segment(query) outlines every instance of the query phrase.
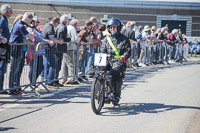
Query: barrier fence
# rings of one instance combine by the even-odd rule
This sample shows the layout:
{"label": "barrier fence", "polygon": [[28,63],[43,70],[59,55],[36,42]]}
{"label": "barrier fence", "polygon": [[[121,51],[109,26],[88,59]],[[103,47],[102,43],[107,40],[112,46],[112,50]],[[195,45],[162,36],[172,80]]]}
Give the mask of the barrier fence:
{"label": "barrier fence", "polygon": [[[37,90],[37,87],[41,85],[49,92],[48,86],[58,82],[62,83],[69,82],[72,80],[80,83],[80,79],[88,82],[84,77],[85,75],[94,73],[94,54],[100,52],[100,45],[98,45],[94,48],[90,47],[95,43],[91,42],[86,43],[82,43],[70,42],[72,43],[56,44],[51,47],[44,43],[40,43],[36,44],[32,43],[24,43],[18,44],[14,43],[10,43],[11,49],[11,60],[7,65],[7,69],[5,74],[4,83],[4,91],[12,90],[18,88],[23,88],[24,91],[29,87],[38,95],[40,95]],[[133,41],[131,44],[131,56],[127,62],[129,66],[137,65],[140,61],[140,57],[142,56],[142,63],[147,65],[149,64],[156,63],[167,62],[172,59],[180,62],[184,59],[187,60],[189,45],[187,44],[176,44],[175,46],[171,46],[164,42],[163,43],[143,42],[138,43]],[[70,45],[76,46],[71,49],[66,50],[65,47],[70,47]]]}

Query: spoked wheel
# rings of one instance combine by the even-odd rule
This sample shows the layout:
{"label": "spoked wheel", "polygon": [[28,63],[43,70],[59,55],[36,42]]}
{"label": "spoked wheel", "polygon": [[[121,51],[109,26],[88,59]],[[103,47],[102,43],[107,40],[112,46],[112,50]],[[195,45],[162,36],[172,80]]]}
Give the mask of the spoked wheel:
{"label": "spoked wheel", "polygon": [[102,81],[103,80],[95,79],[94,79],[92,84],[91,93],[91,103],[92,109],[95,114],[98,114],[101,110],[104,104],[105,93],[104,90],[104,85]]}

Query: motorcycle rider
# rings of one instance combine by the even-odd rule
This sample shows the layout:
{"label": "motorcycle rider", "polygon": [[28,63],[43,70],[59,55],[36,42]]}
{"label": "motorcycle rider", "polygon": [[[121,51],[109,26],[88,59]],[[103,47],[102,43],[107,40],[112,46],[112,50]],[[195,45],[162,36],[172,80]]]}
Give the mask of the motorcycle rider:
{"label": "motorcycle rider", "polygon": [[119,101],[121,92],[120,77],[120,73],[126,70],[127,65],[126,64],[126,60],[130,57],[131,53],[131,45],[129,40],[127,37],[120,33],[122,27],[121,22],[118,18],[112,18],[108,20],[107,25],[107,30],[111,34],[104,38],[100,51],[102,52],[100,53],[106,53],[112,56],[110,57],[113,58],[119,58],[119,60],[113,63],[113,71],[111,71],[112,78],[112,82],[114,89],[114,99],[115,101]]}

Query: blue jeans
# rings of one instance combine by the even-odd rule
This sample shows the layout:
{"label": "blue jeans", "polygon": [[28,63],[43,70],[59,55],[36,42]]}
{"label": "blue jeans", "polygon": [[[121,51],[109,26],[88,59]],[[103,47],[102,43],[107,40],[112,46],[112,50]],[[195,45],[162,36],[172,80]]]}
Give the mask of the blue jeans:
{"label": "blue jeans", "polygon": [[172,61],[173,60],[175,59],[176,47],[176,46],[171,46],[170,49],[169,53],[169,57]]}
{"label": "blue jeans", "polygon": [[168,44],[165,44],[164,47],[165,52],[164,53],[164,61],[168,62],[169,56],[169,50],[168,46],[169,48]]}
{"label": "blue jeans", "polygon": [[[37,63],[37,65],[36,72],[37,70],[36,75],[36,81],[42,71],[43,69],[43,57],[42,56],[38,56]],[[29,68],[30,68],[29,73],[29,77],[30,83],[32,83],[32,79],[33,71],[34,59],[31,63],[30,61]]]}
{"label": "blue jeans", "polygon": [[3,90],[4,76],[5,72],[6,74],[7,67],[7,63],[4,62],[0,62],[0,90]]}
{"label": "blue jeans", "polygon": [[159,45],[159,49],[158,47],[159,51],[159,56],[158,60],[161,62],[165,61],[164,60],[163,57],[164,59],[164,51],[165,53],[164,48],[162,43],[160,44]]}
{"label": "blue jeans", "polygon": [[85,73],[86,75],[89,71],[90,70],[92,69],[94,61],[94,55],[95,53],[94,48],[90,48],[86,50],[86,58],[87,64],[85,69]]}
{"label": "blue jeans", "polygon": [[178,44],[176,48],[176,56],[175,54],[176,61],[181,61],[182,59],[182,54],[183,56],[182,51],[182,44]]}
{"label": "blue jeans", "polygon": [[136,65],[137,63],[139,55],[138,57],[139,50],[139,46],[138,43],[133,43],[133,45],[131,46],[133,46],[132,59],[135,59],[133,61],[133,65]]}
{"label": "blue jeans", "polygon": [[[46,55],[45,54],[48,64],[49,62],[49,71],[47,75],[47,81],[50,81],[54,79],[55,79],[56,75],[56,74],[58,71],[58,65],[57,61],[56,52],[52,50],[47,50]],[[52,82],[48,82],[50,83]]]}
{"label": "blue jeans", "polygon": [[196,54],[197,48],[192,48],[191,53],[191,57],[193,53],[194,50],[194,56],[196,56]]}
{"label": "blue jeans", "polygon": [[24,51],[19,53],[21,54],[17,57],[12,57],[11,65],[10,68],[9,83],[9,88],[12,88],[16,86],[20,86],[20,79],[24,65],[25,61],[25,53]]}
{"label": "blue jeans", "polygon": [[45,79],[45,82],[47,80],[47,76],[49,71],[49,63],[46,58],[47,57],[43,55],[43,71],[41,73],[41,77],[42,75]]}
{"label": "blue jeans", "polygon": [[155,45],[154,44],[152,52],[153,56],[152,55],[153,60],[152,58],[154,64],[155,63],[158,61],[159,55],[159,51],[158,53],[159,49],[158,51],[158,45],[159,44]]}

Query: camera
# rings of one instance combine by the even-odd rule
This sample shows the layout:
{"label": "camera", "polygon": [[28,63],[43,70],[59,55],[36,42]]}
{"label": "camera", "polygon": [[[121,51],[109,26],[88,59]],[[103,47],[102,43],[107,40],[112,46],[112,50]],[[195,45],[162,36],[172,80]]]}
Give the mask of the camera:
{"label": "camera", "polygon": [[35,27],[35,21],[33,20],[31,21],[32,27]]}

